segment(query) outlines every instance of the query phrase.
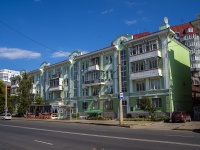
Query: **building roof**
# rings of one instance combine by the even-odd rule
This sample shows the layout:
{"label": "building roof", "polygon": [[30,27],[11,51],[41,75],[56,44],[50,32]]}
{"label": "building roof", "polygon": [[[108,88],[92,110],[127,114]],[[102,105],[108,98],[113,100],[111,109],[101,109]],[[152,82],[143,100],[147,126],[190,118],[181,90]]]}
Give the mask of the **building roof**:
{"label": "building roof", "polygon": [[133,35],[133,39],[135,39],[146,36],[150,34],[150,32],[142,32],[144,33],[135,34]]}
{"label": "building roof", "polygon": [[[175,25],[177,26],[172,26],[171,28],[174,32],[178,32],[181,37],[188,34],[197,34],[198,32],[197,28],[196,28],[190,23],[184,23],[186,24]],[[189,28],[193,28],[193,32],[185,32],[187,31],[185,30]]]}
{"label": "building roof", "polygon": [[195,87],[197,86],[192,85],[192,90],[193,92],[197,92],[200,93],[200,87]]}

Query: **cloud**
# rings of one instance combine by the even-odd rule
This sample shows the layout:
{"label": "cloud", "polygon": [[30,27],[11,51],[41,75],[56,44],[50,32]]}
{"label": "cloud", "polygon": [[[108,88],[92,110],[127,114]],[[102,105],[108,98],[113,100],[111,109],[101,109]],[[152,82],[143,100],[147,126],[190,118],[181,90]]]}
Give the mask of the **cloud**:
{"label": "cloud", "polygon": [[138,22],[135,20],[125,20],[125,24],[130,25],[136,24]]}
{"label": "cloud", "polygon": [[[54,53],[50,56],[53,58],[67,57],[72,53],[70,52],[59,51]],[[86,51],[85,51],[77,50],[82,52],[82,54],[86,54],[90,52]]]}
{"label": "cloud", "polygon": [[90,52],[86,51],[82,51],[81,50],[82,54],[86,54]]}
{"label": "cloud", "polygon": [[67,57],[72,53],[69,52],[59,51],[54,53],[50,56],[53,58]]}
{"label": "cloud", "polygon": [[115,10],[114,9],[110,9],[108,10],[102,11],[101,14],[106,14],[111,13]]}
{"label": "cloud", "polygon": [[0,47],[0,58],[15,59],[24,59],[22,58],[35,59],[41,57],[41,54],[39,53],[27,50],[25,50],[17,48],[12,48]]}
{"label": "cloud", "polygon": [[132,2],[126,1],[126,4],[130,7],[134,6],[135,5],[137,4],[134,2]]}

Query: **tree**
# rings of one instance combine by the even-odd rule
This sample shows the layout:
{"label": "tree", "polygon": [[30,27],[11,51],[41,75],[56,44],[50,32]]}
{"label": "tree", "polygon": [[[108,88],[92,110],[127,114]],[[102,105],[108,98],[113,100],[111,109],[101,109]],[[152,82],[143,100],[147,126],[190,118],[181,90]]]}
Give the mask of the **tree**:
{"label": "tree", "polygon": [[143,97],[140,101],[140,108],[143,110],[148,112],[150,116],[154,115],[155,111],[156,113],[157,108],[152,105],[152,101],[147,97]]}
{"label": "tree", "polygon": [[17,93],[19,97],[18,102],[18,115],[23,116],[25,114],[28,109],[29,105],[33,102],[34,98],[32,93],[30,91],[32,87],[32,76],[30,76],[27,72],[23,72],[22,77],[19,77],[19,86],[17,90]]}
{"label": "tree", "polygon": [[[5,90],[6,92],[5,86],[6,86],[4,82],[0,80],[0,113],[4,113],[5,111]],[[8,110],[11,114],[13,111],[13,107],[11,102],[9,93],[7,93],[7,104]]]}
{"label": "tree", "polygon": [[35,98],[35,101],[37,105],[45,104],[44,103],[43,99],[38,93]]}

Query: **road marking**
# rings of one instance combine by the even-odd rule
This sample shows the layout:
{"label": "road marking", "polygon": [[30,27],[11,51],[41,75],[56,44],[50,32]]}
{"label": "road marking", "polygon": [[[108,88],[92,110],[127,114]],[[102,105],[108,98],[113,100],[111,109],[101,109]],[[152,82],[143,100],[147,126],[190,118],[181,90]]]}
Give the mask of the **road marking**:
{"label": "road marking", "polygon": [[0,126],[4,126],[8,127],[17,128],[26,129],[39,131],[50,132],[56,133],[69,134],[74,135],[87,136],[91,137],[108,138],[112,139],[125,140],[133,141],[146,142],[154,143],[169,144],[176,145],[187,146],[196,147],[200,147],[200,145],[199,144],[183,143],[179,142],[163,141],[157,140],[141,139],[133,138],[119,137],[109,136],[101,135],[89,134],[83,133],[69,132],[56,130],[42,129],[36,128],[26,127],[16,126],[8,125],[0,124]]}
{"label": "road marking", "polygon": [[106,130],[102,130],[90,129],[93,131],[101,131],[99,132],[104,131],[108,131]]}
{"label": "road marking", "polygon": [[177,135],[166,135],[164,136],[169,136],[182,137],[193,138],[195,136],[189,136]]}
{"label": "road marking", "polygon": [[52,145],[54,145],[52,143],[42,142],[44,141],[33,140],[36,142],[45,144]]}

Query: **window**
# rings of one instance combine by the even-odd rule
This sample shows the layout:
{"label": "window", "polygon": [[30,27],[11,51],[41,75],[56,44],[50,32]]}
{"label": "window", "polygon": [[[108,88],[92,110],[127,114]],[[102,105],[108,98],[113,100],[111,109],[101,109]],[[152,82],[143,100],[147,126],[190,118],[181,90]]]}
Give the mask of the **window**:
{"label": "window", "polygon": [[99,95],[99,89],[98,88],[94,88],[93,91],[93,96]]}
{"label": "window", "polygon": [[113,71],[111,69],[110,74],[110,78],[113,79]]}
{"label": "window", "polygon": [[156,59],[152,59],[148,61],[148,68],[150,69],[154,69],[158,68],[158,60]]}
{"label": "window", "polygon": [[137,54],[136,50],[137,52],[137,47],[135,46],[133,47],[131,47],[130,50],[130,56]]}
{"label": "window", "polygon": [[110,94],[113,94],[113,88],[114,87],[110,86]]}
{"label": "window", "polygon": [[125,100],[123,100],[122,103],[123,106],[127,106],[127,101]]}
{"label": "window", "polygon": [[83,89],[82,92],[82,96],[85,96],[85,89]]}
{"label": "window", "polygon": [[85,95],[88,96],[88,89],[85,89]]}
{"label": "window", "polygon": [[162,105],[161,98],[152,98],[152,105],[155,107],[162,107]]}
{"label": "window", "polygon": [[108,76],[108,71],[106,71],[106,79],[110,78]]}
{"label": "window", "polygon": [[106,110],[113,110],[113,101],[106,101],[106,105],[105,103],[106,107]]}
{"label": "window", "polygon": [[140,108],[141,106],[140,107],[141,102],[140,99],[137,99],[136,104],[137,102],[136,107],[136,108]]}
{"label": "window", "polygon": [[151,80],[150,83],[150,89],[153,90],[160,89],[160,80],[158,79],[156,80]]}
{"label": "window", "polygon": [[136,83],[136,91],[145,91],[145,83],[143,82],[140,82]]}
{"label": "window", "polygon": [[82,65],[82,69],[84,70],[84,62]]}
{"label": "window", "polygon": [[82,109],[85,110],[86,110],[88,106],[88,102],[83,102],[82,105]]}
{"label": "window", "polygon": [[110,56],[110,65],[112,62],[112,56]]}
{"label": "window", "polygon": [[84,83],[85,82],[84,77],[83,75],[82,77],[82,83]]}
{"label": "window", "polygon": [[108,64],[108,56],[106,56],[106,64]]}
{"label": "window", "polygon": [[94,101],[93,104],[93,109],[99,109],[99,102],[98,101]]}
{"label": "window", "polygon": [[146,43],[146,52],[149,52],[150,50],[149,43]]}
{"label": "window", "polygon": [[137,44],[138,54],[143,53],[142,44],[138,45]]}

